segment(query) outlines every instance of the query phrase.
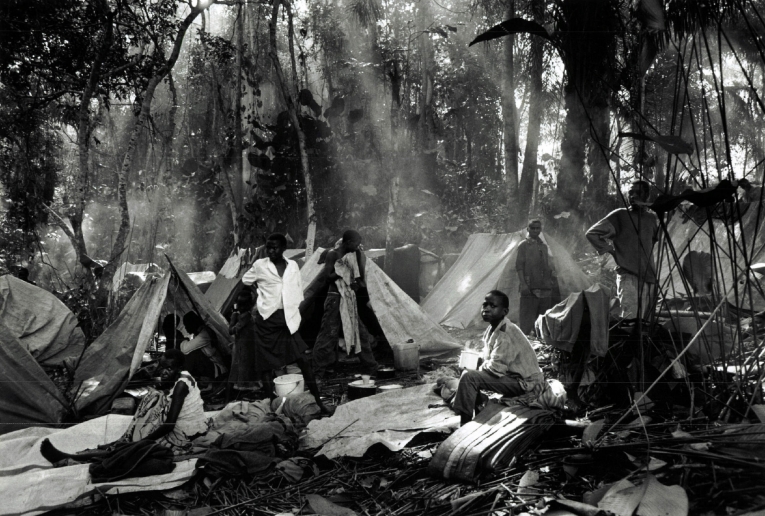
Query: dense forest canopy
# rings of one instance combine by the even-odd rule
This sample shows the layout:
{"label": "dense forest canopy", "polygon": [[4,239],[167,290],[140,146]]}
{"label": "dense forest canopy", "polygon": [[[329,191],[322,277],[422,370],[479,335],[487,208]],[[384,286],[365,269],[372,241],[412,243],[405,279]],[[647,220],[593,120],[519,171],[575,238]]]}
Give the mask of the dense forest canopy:
{"label": "dense forest canopy", "polygon": [[234,248],[260,245],[268,232],[283,231],[298,248],[331,245],[348,226],[362,231],[367,247],[392,247],[411,242],[438,253],[458,251],[470,233],[520,230],[530,215],[542,215],[548,229],[577,246],[587,225],[623,202],[619,190],[636,177],[650,180],[657,194],[704,187],[726,178],[761,181],[765,106],[760,96],[765,78],[763,2],[756,0],[349,0],[275,1],[5,0],[0,7],[0,185],[0,272],[42,259],[56,266],[56,290],[83,288],[98,292],[92,272],[108,280],[122,263],[159,263],[166,252],[182,270],[216,270]]}

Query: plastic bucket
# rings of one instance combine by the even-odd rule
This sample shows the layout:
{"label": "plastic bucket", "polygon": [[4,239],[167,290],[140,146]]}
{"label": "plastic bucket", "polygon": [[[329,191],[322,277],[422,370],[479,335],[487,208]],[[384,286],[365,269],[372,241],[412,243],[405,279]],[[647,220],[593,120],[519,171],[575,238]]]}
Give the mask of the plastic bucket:
{"label": "plastic bucket", "polygon": [[396,370],[405,371],[417,370],[419,367],[419,344],[413,343],[404,343],[391,346],[394,354],[394,366]]}
{"label": "plastic bucket", "polygon": [[280,397],[288,397],[304,393],[304,380],[302,375],[298,374],[288,374],[274,378],[275,394]]}
{"label": "plastic bucket", "polygon": [[470,350],[463,350],[460,357],[459,364],[460,369],[464,368],[470,370],[476,370],[478,366],[478,361],[480,357],[480,353],[476,351]]}

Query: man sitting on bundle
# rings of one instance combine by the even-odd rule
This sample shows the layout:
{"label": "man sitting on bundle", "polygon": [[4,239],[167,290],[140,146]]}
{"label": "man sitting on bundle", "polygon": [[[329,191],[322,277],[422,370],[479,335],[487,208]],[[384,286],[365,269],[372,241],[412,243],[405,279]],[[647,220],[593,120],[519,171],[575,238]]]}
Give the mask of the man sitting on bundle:
{"label": "man sitting on bundle", "polygon": [[481,394],[481,389],[499,393],[506,397],[527,397],[535,400],[544,390],[546,384],[535,353],[529,341],[520,329],[506,318],[509,311],[509,300],[506,294],[497,290],[492,290],[486,296],[481,309],[482,319],[490,324],[482,336],[483,350],[483,362],[477,370],[465,370],[460,377],[456,392],[452,401],[452,408],[461,415],[461,426],[472,420]]}

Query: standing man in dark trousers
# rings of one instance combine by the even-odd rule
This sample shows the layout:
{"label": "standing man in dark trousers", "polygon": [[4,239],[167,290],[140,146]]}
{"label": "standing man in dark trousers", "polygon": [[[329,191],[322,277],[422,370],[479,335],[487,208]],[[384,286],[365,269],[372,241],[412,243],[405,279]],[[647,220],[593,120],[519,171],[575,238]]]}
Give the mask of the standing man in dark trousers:
{"label": "standing man in dark trousers", "polygon": [[294,261],[284,258],[283,254],[287,246],[286,236],[276,233],[268,237],[266,245],[266,258],[256,260],[250,269],[241,279],[246,286],[254,285],[257,297],[255,320],[255,365],[269,396],[274,396],[273,371],[294,362],[299,366],[305,382],[319,407],[325,413],[332,412],[322,403],[311,365],[305,353],[308,349],[304,341],[297,332],[301,321],[299,306],[303,299],[302,281],[298,265]]}
{"label": "standing man in dark trousers", "polygon": [[531,333],[538,316],[545,313],[551,306],[553,287],[556,280],[554,267],[551,262],[547,245],[541,239],[542,224],[540,219],[531,219],[528,226],[528,237],[519,244],[516,265],[520,286],[519,325],[522,332],[527,336]]}

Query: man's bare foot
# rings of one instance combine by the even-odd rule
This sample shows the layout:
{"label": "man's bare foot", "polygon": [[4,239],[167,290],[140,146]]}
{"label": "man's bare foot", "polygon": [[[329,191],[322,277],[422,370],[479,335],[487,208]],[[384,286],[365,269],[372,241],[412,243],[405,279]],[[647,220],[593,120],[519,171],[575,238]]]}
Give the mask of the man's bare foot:
{"label": "man's bare foot", "polygon": [[42,442],[40,448],[40,452],[43,457],[50,462],[54,464],[69,457],[69,455],[59,450],[46,438]]}

